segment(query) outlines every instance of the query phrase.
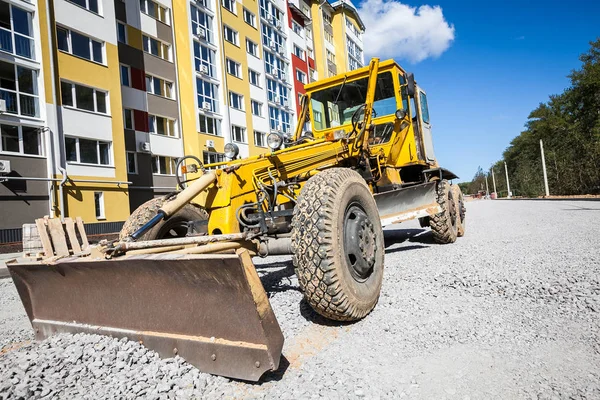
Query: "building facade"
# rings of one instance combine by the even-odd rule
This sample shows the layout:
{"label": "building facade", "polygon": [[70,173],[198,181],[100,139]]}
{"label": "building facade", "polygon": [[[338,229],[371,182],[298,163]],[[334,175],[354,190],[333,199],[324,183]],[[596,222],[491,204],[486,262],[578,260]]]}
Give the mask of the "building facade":
{"label": "building facade", "polygon": [[276,0],[45,0],[0,0],[0,198],[1,204],[0,243],[16,238],[22,224],[43,216],[81,216],[95,234],[118,230],[131,211],[147,200],[174,191],[176,162],[182,155],[193,154],[206,163],[225,161],[223,150],[226,143],[237,143],[242,157],[266,152],[266,136],[271,132],[292,134],[306,83],[364,66],[361,37],[365,27],[350,1]]}

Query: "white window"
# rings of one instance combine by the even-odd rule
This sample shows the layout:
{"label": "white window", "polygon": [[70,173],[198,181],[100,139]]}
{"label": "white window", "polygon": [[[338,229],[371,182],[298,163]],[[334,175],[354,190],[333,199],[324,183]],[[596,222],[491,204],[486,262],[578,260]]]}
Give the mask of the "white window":
{"label": "white window", "polygon": [[293,47],[294,55],[295,55],[299,58],[303,60],[305,60],[305,56],[304,51],[300,48],[298,46],[294,45]]}
{"label": "white window", "polygon": [[238,126],[232,125],[231,130],[231,140],[235,142],[244,143],[246,143],[245,136],[245,128],[240,127]]}
{"label": "white window", "polygon": [[298,68],[296,71],[296,79],[300,82],[304,84],[306,84],[306,74],[300,70]]}
{"label": "white window", "polygon": [[[208,164],[220,163],[225,161],[225,158],[224,154],[220,153],[205,151],[203,151],[203,163],[205,166]],[[207,169],[211,169],[213,168],[209,168]]]}
{"label": "white window", "polygon": [[262,103],[258,102],[254,100],[251,100],[251,104],[252,114],[256,116],[262,117]]}
{"label": "white window", "polygon": [[143,35],[143,48],[145,52],[153,55],[163,59],[167,61],[171,61],[171,46],[156,39]]}
{"label": "white window", "polygon": [[31,59],[35,59],[35,52],[33,34],[32,13],[24,10],[14,5],[10,5],[8,2],[0,1],[0,51],[6,52]]}
{"label": "white window", "polygon": [[173,83],[157,77],[149,75],[146,75],[146,91],[149,93],[160,96],[170,98],[174,98]]}
{"label": "white window", "polygon": [[238,14],[236,13],[235,4],[236,4],[235,0],[222,0],[222,6],[229,11],[235,14]]}
{"label": "white window", "polygon": [[102,192],[94,192],[95,216],[96,215],[97,220],[104,219],[105,219],[104,195],[104,193]]}
{"label": "white window", "polygon": [[152,156],[152,170],[153,174],[170,175],[175,175],[176,171],[176,159],[172,157],[160,156]]}
{"label": "white window", "polygon": [[127,157],[127,172],[130,174],[137,174],[137,153],[128,151],[127,153],[126,151]]}
{"label": "white window", "polygon": [[66,160],[69,162],[99,165],[111,165],[110,148],[112,143],[108,142],[87,139],[67,136],[65,136],[65,146]]}
{"label": "white window", "polygon": [[195,71],[203,75],[207,75],[215,78],[215,66],[214,61],[216,57],[215,51],[197,41],[194,41],[194,53]]}
{"label": "white window", "polygon": [[[198,40],[205,41],[212,43],[213,41],[213,28],[212,17],[200,9],[194,4],[190,4],[191,17],[192,21],[192,32]],[[199,1],[196,1],[196,4],[199,4]]]}
{"label": "white window", "polygon": [[169,13],[170,10],[159,4],[151,0],[140,0],[140,6],[141,12],[150,16],[153,18],[158,20],[168,25],[170,24],[170,18]]}
{"label": "white window", "polygon": [[210,134],[211,135],[220,136],[220,120],[210,117],[203,115],[199,115],[200,133]]}
{"label": "white window", "polygon": [[332,16],[328,14],[323,10],[322,12],[323,18],[326,23],[330,25],[332,24]]}
{"label": "white window", "polygon": [[135,129],[134,122],[134,111],[131,109],[125,109],[123,110],[124,114],[124,128],[127,129],[131,129],[131,130]]}
{"label": "white window", "polygon": [[229,27],[225,25],[224,28],[224,34],[225,40],[237,46],[239,46],[238,32]]}
{"label": "white window", "polygon": [[40,117],[38,86],[38,71],[6,62],[0,60],[0,99],[5,100],[6,109],[6,113],[21,115],[32,117]]}
{"label": "white window", "polygon": [[250,84],[254,85],[255,86],[260,87],[260,74],[257,72],[251,69],[248,69],[248,73]]}
{"label": "white window", "polygon": [[327,61],[331,62],[331,63],[335,64],[335,55],[330,51],[326,49],[326,55]]}
{"label": "white window", "polygon": [[246,45],[247,53],[252,55],[256,57],[258,57],[258,45],[254,42],[248,39],[246,39]]}
{"label": "white window", "polygon": [[231,59],[227,58],[226,61],[228,75],[229,74],[239,78],[242,78],[241,73],[241,65],[235,61]]}
{"label": "white window", "polygon": [[196,87],[198,107],[206,111],[217,113],[218,111],[218,86],[203,79],[196,78]]}
{"label": "white window", "polygon": [[109,114],[108,105],[108,92],[82,85],[69,82],[61,81],[61,91],[62,105],[72,107],[83,110],[105,114]]}
{"label": "white window", "polygon": [[121,85],[124,86],[131,87],[131,82],[130,67],[125,65],[120,64],[120,71]]}
{"label": "white window", "polygon": [[127,31],[126,26],[124,23],[117,21],[117,38],[119,42],[127,44]]}
{"label": "white window", "polygon": [[296,34],[301,35],[302,35],[302,29],[303,29],[297,22],[292,20],[292,29]]}
{"label": "white window", "polygon": [[308,57],[314,60],[315,56],[314,58],[314,50],[312,48],[308,48]]}
{"label": "white window", "polygon": [[57,41],[59,50],[66,52],[75,56],[99,63],[104,63],[104,42],[99,41],[78,33],[59,26],[57,26]]}
{"label": "white window", "polygon": [[99,14],[99,7],[98,0],[67,0],[70,2],[90,11],[94,13]]}
{"label": "white window", "polygon": [[34,127],[8,124],[2,123],[0,126],[0,152],[8,152],[32,155],[42,155],[41,127]]}
{"label": "white window", "polygon": [[253,27],[256,27],[256,19],[255,14],[254,14],[247,9],[245,7],[243,10],[243,17],[245,22],[249,25]]}
{"label": "white window", "polygon": [[244,111],[244,107],[243,96],[239,94],[233,92],[229,92],[229,104],[232,108]]}
{"label": "white window", "polygon": [[325,39],[331,44],[335,43],[332,35],[329,31],[325,30],[324,33]]}
{"label": "white window", "polygon": [[148,118],[149,132],[152,133],[165,136],[178,137],[175,120],[150,114],[149,113]]}
{"label": "white window", "polygon": [[266,141],[266,132],[254,131],[254,142],[256,146],[261,147],[265,147],[267,146]]}

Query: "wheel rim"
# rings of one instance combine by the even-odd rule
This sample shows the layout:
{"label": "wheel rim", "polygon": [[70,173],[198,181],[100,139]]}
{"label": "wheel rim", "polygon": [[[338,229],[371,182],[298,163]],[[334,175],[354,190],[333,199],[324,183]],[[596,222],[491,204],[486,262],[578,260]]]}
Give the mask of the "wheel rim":
{"label": "wheel rim", "polygon": [[162,227],[157,236],[156,239],[164,239],[184,237],[188,234],[188,226],[186,221],[182,221],[176,223],[168,224]]}
{"label": "wheel rim", "polygon": [[367,280],[372,273],[374,268],[376,255],[376,238],[373,225],[365,211],[357,203],[347,208],[345,213],[343,230],[344,236],[344,252],[349,271],[355,280],[359,282],[363,282]]}

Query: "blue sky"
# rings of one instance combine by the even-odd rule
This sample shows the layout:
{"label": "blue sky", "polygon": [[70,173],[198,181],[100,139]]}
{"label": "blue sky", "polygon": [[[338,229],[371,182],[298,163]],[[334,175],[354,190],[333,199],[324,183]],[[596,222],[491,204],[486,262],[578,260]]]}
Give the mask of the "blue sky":
{"label": "blue sky", "polygon": [[[427,92],[433,128],[435,150],[439,163],[459,175],[463,182],[471,179],[480,165],[485,169],[502,157],[502,153],[512,139],[522,131],[528,115],[541,102],[545,102],[550,94],[558,94],[569,85],[568,73],[579,66],[578,54],[587,51],[589,42],[600,35],[600,1],[590,0],[568,1],[462,1],[440,0],[428,2],[402,1],[405,5],[417,8],[424,5],[441,7],[445,24],[438,18],[420,18],[415,8],[416,17],[411,19],[405,14],[392,17],[391,12],[401,12],[398,7],[391,9],[389,3],[381,0],[367,0],[358,6],[372,14],[374,9],[383,7],[393,25],[390,29],[402,30],[402,25],[408,26],[407,30],[419,30],[418,26],[427,25],[428,29],[416,33],[404,41],[396,43],[382,42],[394,32],[381,31],[369,38],[369,15],[365,37],[365,54],[371,56],[367,44],[373,50],[376,42],[381,45],[374,50],[388,57],[392,56],[406,69],[414,73],[417,81]],[[441,55],[414,62],[421,57],[401,49],[411,46],[418,48],[432,46],[431,53]],[[447,39],[453,25],[453,38]],[[379,22],[381,15],[370,19]],[[412,36],[421,37],[413,41]]]}

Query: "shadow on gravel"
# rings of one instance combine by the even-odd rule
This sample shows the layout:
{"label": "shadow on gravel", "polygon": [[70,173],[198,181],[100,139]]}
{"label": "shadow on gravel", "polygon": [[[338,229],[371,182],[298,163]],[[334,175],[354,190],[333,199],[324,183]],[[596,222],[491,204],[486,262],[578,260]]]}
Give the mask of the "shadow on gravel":
{"label": "shadow on gravel", "polygon": [[407,241],[416,243],[427,244],[435,244],[431,231],[432,230],[426,229],[398,229],[394,230],[384,230],[384,237],[385,247],[387,248],[395,244],[402,243]]}
{"label": "shadow on gravel", "polygon": [[[264,274],[260,278],[264,288],[269,298],[274,293],[292,290],[301,291],[296,283],[292,282],[292,278],[295,274],[292,262],[288,261],[289,262],[279,262],[268,264],[255,265],[258,272],[262,272]],[[282,268],[272,271],[267,271],[275,268]]]}

